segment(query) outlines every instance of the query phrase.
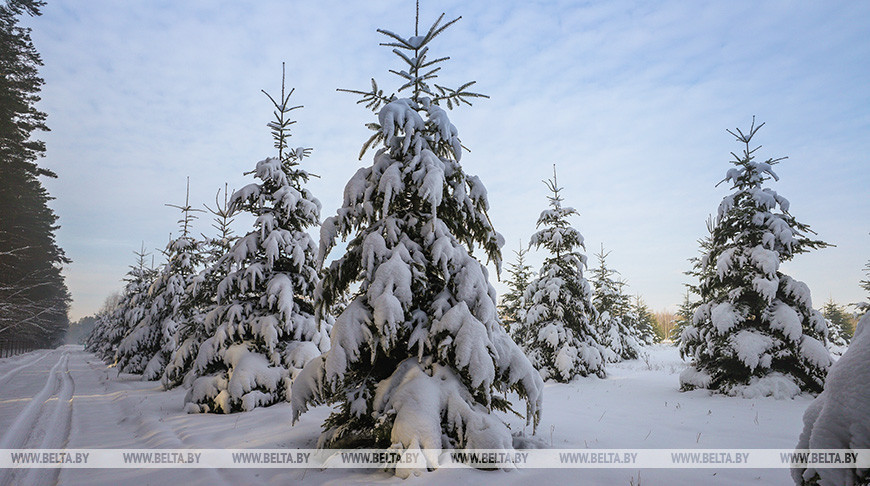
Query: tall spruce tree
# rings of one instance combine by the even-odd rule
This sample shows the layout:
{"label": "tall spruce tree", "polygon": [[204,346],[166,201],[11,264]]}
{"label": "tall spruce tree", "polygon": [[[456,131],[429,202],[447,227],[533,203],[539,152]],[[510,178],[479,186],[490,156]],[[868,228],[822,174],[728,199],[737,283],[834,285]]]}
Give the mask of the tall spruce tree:
{"label": "tall spruce tree", "polygon": [[31,40],[29,28],[20,27],[18,23],[22,15],[38,16],[44,3],[37,0],[9,0],[0,4],[0,122],[0,205],[3,211],[0,221],[0,341],[15,341],[22,347],[49,347],[61,344],[69,323],[67,315],[70,299],[61,271],[62,265],[70,262],[55,241],[57,216],[47,204],[51,199],[39,177],[57,177],[52,171],[38,165],[36,161],[45,154],[44,142],[32,138],[34,131],[47,131],[46,114],[36,108],[43,80],[37,73],[42,61]]}
{"label": "tall spruce tree", "polygon": [[281,97],[276,99],[264,92],[274,106],[275,120],[269,123],[278,156],[259,161],[251,173],[261,182],[250,184],[233,194],[230,205],[233,209],[249,213],[256,218],[253,229],[235,242],[229,252],[216,263],[226,275],[217,287],[217,305],[205,318],[206,339],[200,344],[191,374],[192,387],[185,398],[187,412],[232,413],[270,405],[289,399],[290,382],[306,362],[319,355],[328,347],[327,329],[319,326],[314,317],[314,294],[318,281],[316,246],[307,230],[318,225],[321,205],[305,186],[311,175],[299,166],[311,149],[301,147],[292,149],[288,146],[291,125],[295,123],[289,116],[292,111],[302,107],[289,104],[293,89],[286,93],[282,75]]}
{"label": "tall spruce tree", "polygon": [[549,254],[544,261],[537,278],[529,284],[524,297],[529,307],[522,326],[518,326],[515,336],[523,345],[526,353],[543,378],[566,382],[578,376],[595,375],[605,377],[603,352],[607,350],[596,339],[595,324],[598,314],[592,302],[591,288],[583,273],[586,266],[586,255],[581,251],[585,249],[583,236],[569,223],[568,218],[578,213],[574,208],[564,206],[554,168],[554,178],[544,182],[553,195],[548,196],[550,208],[542,211],[537,222],[538,231],[531,237],[530,246],[546,249]]}
{"label": "tall spruce tree", "polygon": [[528,306],[524,297],[524,293],[530,282],[533,276],[532,267],[526,264],[525,259],[528,249],[522,247],[521,242],[521,248],[514,252],[517,260],[513,263],[508,263],[507,271],[510,277],[506,282],[509,290],[504,294],[498,307],[499,315],[502,322],[510,334],[512,329],[517,324],[523,322]]}
{"label": "tall spruce tree", "polygon": [[595,324],[596,330],[600,341],[606,348],[603,357],[610,362],[616,362],[628,359],[634,359],[639,358],[643,341],[637,326],[637,318],[632,311],[630,297],[624,292],[625,282],[618,277],[619,272],[607,266],[606,261],[609,252],[605,252],[602,244],[600,253],[595,254],[600,264],[592,272],[591,280],[594,287],[592,295],[592,302],[599,314]]}
{"label": "tall spruce tree", "polygon": [[701,261],[700,303],[693,317],[693,325],[686,328],[682,335],[681,352],[691,359],[691,366],[680,375],[682,389],[705,388],[732,395],[753,396],[763,395],[792,396],[802,390],[820,392],[832,357],[826,348],[826,324],[821,314],[813,309],[808,287],[779,271],[780,263],[808,250],[827,246],[824,242],[806,237],[810,227],[797,221],[788,211],[789,202],[771,189],[761,187],[770,178],[779,180],[772,167],[783,159],[754,160],[757,148],[751,148],[752,139],[763,124],[755,126],[754,119],[748,133],[728,131],[744,146],[742,156],[733,155],[735,168],[729,169],[723,182],[731,182],[733,192],[724,198],[720,205],[708,252]]}
{"label": "tall spruce tree", "polygon": [[[478,177],[467,175],[459,162],[463,149],[456,129],[445,111],[482,95],[470,92],[471,81],[454,90],[433,82],[445,58],[429,59],[430,42],[458,19],[442,24],[443,14],[427,31],[407,37],[379,29],[405,68],[393,71],[403,82],[396,94],[385,95],[373,79],[371,92],[354,91],[370,109],[377,112],[378,122],[367,125],[376,132],[363,146],[361,157],[368,148],[383,141],[370,166],[359,169],[345,187],[343,204],[337,215],[326,219],[321,230],[320,260],[324,260],[340,238],[350,237],[346,251],[324,270],[318,304],[321,314],[350,289],[354,290],[347,306],[337,318],[331,334],[332,349],[307,365],[293,385],[292,404],[294,421],[313,404],[325,402],[338,404],[325,423],[320,446],[368,445],[401,449],[423,447],[429,468],[438,466],[437,449],[454,448],[512,449],[511,431],[492,411],[510,409],[506,394],[513,390],[526,400],[528,421],[538,423],[543,383],[526,358],[506,333],[497,317],[496,294],[488,279],[485,267],[471,255],[477,245],[499,269],[503,239],[490,224],[486,191]],[[410,474],[409,470],[397,469],[396,474]]]}

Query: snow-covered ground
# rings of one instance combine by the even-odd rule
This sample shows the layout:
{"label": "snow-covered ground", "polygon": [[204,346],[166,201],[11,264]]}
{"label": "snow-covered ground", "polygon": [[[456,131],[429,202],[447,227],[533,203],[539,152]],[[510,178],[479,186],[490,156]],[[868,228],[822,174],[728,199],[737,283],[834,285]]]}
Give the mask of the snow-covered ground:
{"label": "snow-covered ground", "polygon": [[[298,425],[291,427],[289,403],[232,415],[184,414],[183,407],[184,389],[163,392],[158,382],[143,382],[131,375],[120,375],[77,345],[0,360],[0,448],[313,448],[328,409],[322,406],[303,415]],[[728,398],[701,391],[678,392],[678,374],[685,366],[674,347],[656,346],[647,349],[647,358],[608,366],[608,379],[586,378],[567,384],[546,384],[543,415],[536,439],[543,445],[558,448],[748,448],[794,448],[802,427],[801,417],[812,398],[804,395],[791,400]],[[402,482],[388,474],[374,470],[220,469],[34,469],[26,470],[0,470],[0,486],[16,484],[124,484],[128,486],[147,484],[326,484]],[[510,471],[483,471],[471,469],[441,469],[408,480],[403,484],[521,484],[546,483],[621,485],[697,485],[792,484],[788,469],[534,469]],[[508,416],[514,430],[523,430],[523,420]]]}

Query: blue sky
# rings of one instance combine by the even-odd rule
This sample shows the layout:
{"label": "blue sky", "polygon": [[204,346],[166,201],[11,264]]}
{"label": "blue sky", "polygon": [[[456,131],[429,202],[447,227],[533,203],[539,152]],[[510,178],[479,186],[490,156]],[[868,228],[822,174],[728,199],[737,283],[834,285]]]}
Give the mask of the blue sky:
{"label": "blue sky", "polygon": [[[547,203],[544,183],[556,163],[566,203],[580,211],[573,223],[585,237],[591,265],[602,243],[611,253],[607,261],[654,310],[674,306],[681,300],[689,258],[696,255],[707,217],[729,190],[717,184],[729,168],[730,152],[742,149],[725,130],[748,127],[753,115],[767,124],[757,135],[761,158],[789,156],[777,169],[782,180],[769,185],[791,201],[791,213],[836,247],[798,256],[782,270],[810,285],[816,307],[831,297],[842,304],[866,299],[858,285],[870,255],[870,90],[866,90],[870,69],[870,2],[579,2],[423,1],[420,22],[426,26],[442,12],[464,18],[433,43],[433,55],[450,55],[439,81],[449,86],[473,79],[490,98],[452,112],[451,117],[470,153],[462,157],[466,172],[478,175],[488,188],[493,224],[506,237],[505,260],[534,232],[535,219]],[[339,207],[344,184],[365,161],[356,160],[373,115],[336,88],[366,89],[372,76],[387,90],[399,86],[387,70],[399,67],[376,28],[408,34],[413,30],[414,4],[410,1],[338,2],[265,2],[49,0],[41,17],[25,21],[44,60],[41,109],[49,113],[45,165],[59,173],[59,179],[46,181],[60,219],[59,242],[74,262],[65,270],[73,296],[72,319],[95,312],[107,295],[118,288],[141,243],[156,252],[177,229],[178,211],[164,205],[183,203],[186,176],[191,176],[191,201],[209,204],[226,181],[234,189],[251,181],[242,173],[273,152],[267,127],[271,106],[260,91],[278,92],[282,61],[299,105],[292,144],[313,147],[309,170],[321,176],[310,184],[328,217]],[[537,267],[544,255],[533,251],[529,260]],[[199,220],[197,230],[208,234],[208,219]],[[248,231],[242,219],[236,232]]]}

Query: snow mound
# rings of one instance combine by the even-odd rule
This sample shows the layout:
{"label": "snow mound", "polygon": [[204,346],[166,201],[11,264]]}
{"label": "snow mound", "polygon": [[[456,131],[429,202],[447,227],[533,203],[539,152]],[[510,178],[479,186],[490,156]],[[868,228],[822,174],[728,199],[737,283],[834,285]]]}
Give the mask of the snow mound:
{"label": "snow mound", "polygon": [[[823,391],[808,408],[803,416],[804,428],[795,449],[870,449],[870,328],[870,311],[860,319],[850,346],[840,359],[830,368]],[[791,471],[796,484],[817,484],[821,486],[831,486],[853,484],[866,484],[870,479],[870,471],[863,469],[832,468],[818,469],[812,468],[802,469],[796,468]]]}
{"label": "snow mound", "polygon": [[762,377],[753,377],[747,385],[736,385],[729,391],[729,395],[751,399],[769,396],[779,400],[793,398],[801,393],[800,386],[790,377],[781,373],[774,372]]}

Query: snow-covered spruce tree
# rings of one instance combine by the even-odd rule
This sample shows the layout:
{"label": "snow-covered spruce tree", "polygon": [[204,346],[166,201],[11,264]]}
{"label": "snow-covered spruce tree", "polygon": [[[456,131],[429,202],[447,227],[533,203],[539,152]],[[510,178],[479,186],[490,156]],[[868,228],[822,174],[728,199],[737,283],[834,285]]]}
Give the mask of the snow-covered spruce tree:
{"label": "snow-covered spruce tree", "polygon": [[[796,447],[799,450],[851,449],[856,451],[870,449],[870,372],[870,311],[859,320],[851,343],[843,355],[829,370],[822,393],[810,404],[803,416],[804,427]],[[870,470],[851,468],[796,468],[790,470],[797,485],[811,486],[846,485],[865,486],[870,485]]]}
{"label": "snow-covered spruce tree", "polygon": [[498,320],[495,289],[490,285],[485,267],[470,253],[477,244],[499,268],[503,239],[493,228],[487,216],[488,203],[485,189],[479,178],[465,174],[459,160],[463,152],[455,125],[451,124],[445,110],[480,95],[467,91],[472,82],[453,90],[431,82],[444,58],[429,60],[429,42],[458,19],[442,24],[443,15],[423,34],[406,38],[380,29],[407,68],[396,72],[405,82],[396,94],[385,96],[373,80],[371,92],[356,92],[378,115],[378,123],[368,124],[375,132],[362,151],[382,140],[371,166],[359,169],[345,187],[343,207],[322,225],[320,259],[327,257],[339,238],[351,237],[345,252],[324,271],[318,302],[321,312],[359,281],[359,286],[332,328],[330,351],[308,364],[293,384],[292,403],[294,421],[314,403],[338,403],[325,423],[319,446],[365,446],[425,449],[429,468],[438,466],[438,448],[512,449],[511,431],[492,411],[510,409],[507,393],[512,390],[526,401],[527,421],[537,423],[540,414],[542,380]]}
{"label": "snow-covered spruce tree", "polygon": [[117,350],[122,339],[140,320],[150,305],[148,291],[156,276],[156,271],[146,265],[146,259],[148,255],[143,244],[141,250],[134,253],[136,257],[136,264],[131,266],[125,278],[126,284],[116,305],[111,305],[108,301],[97,315],[98,322],[88,342],[87,350],[93,352],[103,360],[109,363],[114,363]]}
{"label": "snow-covered spruce tree", "polygon": [[674,326],[669,337],[675,344],[680,345],[682,332],[687,328],[692,325],[692,319],[698,304],[691,300],[691,292],[687,289],[683,300],[675,314]]}
{"label": "snow-covered spruce tree", "polygon": [[640,295],[636,295],[631,304],[630,310],[630,314],[635,320],[633,326],[636,330],[639,340],[642,345],[649,345],[664,339],[660,332],[656,323],[656,319]]}
{"label": "snow-covered spruce tree", "polygon": [[[118,350],[123,339],[140,323],[148,317],[153,301],[153,295],[150,291],[161,270],[155,266],[153,256],[149,265],[145,266],[145,257],[149,255],[145,251],[144,242],[139,253],[136,253],[137,259],[137,264],[135,268],[131,267],[132,272],[128,285],[129,292],[125,292],[122,302],[122,310],[123,314],[121,327],[112,337],[114,341],[112,348],[114,354],[104,359],[112,362],[121,369],[118,360]],[[138,363],[130,365],[141,372],[147,363],[143,357],[134,358]]]}
{"label": "snow-covered spruce tree", "polygon": [[123,336],[123,316],[124,296],[117,292],[110,295],[94,316],[95,321],[94,326],[85,340],[85,350],[93,353],[103,360],[111,363],[114,358],[114,350],[117,346],[119,339],[113,339],[117,334]]}
{"label": "snow-covered spruce tree", "polygon": [[529,307],[522,326],[517,326],[515,337],[523,346],[526,353],[543,378],[566,382],[578,376],[595,375],[605,377],[604,360],[602,352],[607,350],[597,341],[594,325],[598,315],[591,299],[591,288],[583,274],[586,263],[586,255],[581,251],[585,249],[582,235],[570,225],[568,218],[578,213],[574,208],[562,206],[563,200],[554,169],[554,178],[545,182],[552,195],[548,197],[550,208],[542,211],[537,222],[538,231],[531,237],[530,246],[547,249],[549,254],[544,261],[537,278],[530,283],[523,296]]}
{"label": "snow-covered spruce tree", "polygon": [[750,397],[765,395],[788,397],[803,391],[820,392],[832,358],[826,347],[826,323],[821,314],[813,309],[808,286],[778,271],[780,263],[808,250],[827,246],[824,242],[808,238],[809,227],[795,219],[788,211],[789,202],[770,188],[762,188],[763,183],[770,178],[778,179],[772,167],[782,159],[755,160],[755,148],[750,148],[751,140],[763,124],[755,127],[754,120],[748,132],[731,132],[744,147],[742,156],[733,155],[735,168],[729,169],[723,182],[730,182],[734,192],[723,199],[712,232],[710,249],[701,262],[699,290],[700,304],[694,314],[692,326],[686,328],[682,334],[681,353],[691,359],[691,366],[680,375],[682,389],[706,388],[721,393]]}
{"label": "snow-covered spruce tree", "polygon": [[677,321],[672,334],[672,338],[675,344],[680,347],[681,357],[685,359],[684,349],[681,345],[683,331],[692,325],[694,313],[702,302],[691,300],[691,294],[700,295],[700,283],[715,277],[716,273],[714,267],[706,264],[707,256],[712,248],[712,243],[715,221],[711,214],[706,221],[707,235],[697,240],[699,247],[699,255],[689,258],[692,268],[682,273],[690,277],[690,282],[685,284],[686,294],[683,302],[677,312]]}
{"label": "snow-covered spruce tree", "polygon": [[179,345],[170,358],[161,380],[165,389],[169,389],[181,385],[189,375],[202,342],[210,336],[205,322],[207,315],[217,307],[218,286],[227,275],[229,268],[221,260],[230,250],[237,237],[231,227],[237,212],[229,203],[228,185],[224,186],[222,203],[220,189],[216,194],[214,207],[205,206],[206,210],[214,216],[212,226],[216,231],[215,236],[208,237],[204,235],[201,248],[204,253],[203,259],[205,268],[195,277],[186,289],[185,300],[190,307],[190,318],[180,324],[176,332],[175,341]]}
{"label": "snow-covered spruce tree", "polygon": [[283,78],[281,96],[277,100],[267,94],[274,106],[276,119],[269,123],[279,156],[259,161],[251,173],[262,182],[249,184],[232,195],[230,205],[236,210],[247,212],[255,217],[254,229],[236,241],[228,253],[218,261],[226,275],[217,288],[217,306],[205,317],[205,328],[208,336],[199,347],[191,376],[192,386],[185,398],[187,412],[232,413],[270,405],[289,399],[290,383],[304,364],[328,348],[328,329],[318,326],[314,316],[314,292],[318,282],[316,246],[307,229],[319,224],[320,203],[305,186],[310,176],[299,164],[311,151],[307,148],[288,149],[291,121],[289,113],[302,106],[290,106],[291,90],[286,95]]}
{"label": "snow-covered spruce tree", "polygon": [[851,323],[844,307],[834,302],[831,297],[823,306],[820,311],[826,320],[828,328],[828,338],[830,345],[840,348],[846,347],[851,339],[852,335]]}
{"label": "snow-covered spruce tree", "polygon": [[868,296],[866,301],[852,304],[851,305],[858,309],[861,312],[870,312],[870,261],[864,266],[865,275],[867,275],[867,280],[861,280],[860,283],[861,288],[868,292]]}
{"label": "snow-covered spruce tree", "polygon": [[141,313],[136,320],[130,322],[125,325],[125,330],[115,350],[114,361],[119,373],[142,374],[150,361],[159,348],[160,333],[152,319],[152,313],[155,303],[154,298],[156,294],[152,291],[165,270],[165,265],[160,268],[155,268],[153,278],[147,290],[143,293],[138,295],[137,304],[135,310]]}
{"label": "snow-covered spruce tree", "polygon": [[506,283],[509,291],[502,295],[501,301],[498,307],[499,316],[509,333],[512,333],[511,329],[517,324],[523,322],[528,307],[524,298],[524,293],[530,282],[533,276],[532,267],[526,264],[525,259],[528,249],[522,248],[522,242],[521,247],[518,251],[514,251],[516,258],[515,263],[508,263],[508,267],[507,271],[510,276]]}
{"label": "snow-covered spruce tree", "polygon": [[592,296],[592,302],[599,314],[595,324],[596,331],[600,341],[606,348],[602,355],[609,362],[616,362],[628,359],[634,359],[639,358],[643,341],[637,325],[637,317],[633,314],[630,298],[623,290],[626,283],[617,277],[619,272],[607,267],[606,258],[610,252],[605,252],[602,244],[601,252],[595,255],[599,261],[599,266],[593,269],[591,279],[594,289]]}
{"label": "snow-covered spruce tree", "polygon": [[85,339],[84,350],[95,354],[102,359],[105,353],[106,342],[105,335],[112,325],[112,316],[109,314],[98,312],[94,314],[95,322],[94,327]]}
{"label": "snow-covered spruce tree", "polygon": [[166,205],[181,210],[183,216],[178,222],[180,226],[180,237],[170,240],[163,252],[167,260],[157,275],[148,292],[150,305],[144,315],[124,337],[118,347],[117,354],[117,361],[120,371],[130,373],[142,373],[142,379],[148,381],[160,379],[169,360],[176,347],[176,331],[179,325],[190,319],[192,315],[192,305],[186,297],[185,290],[199,271],[202,262],[201,243],[192,236],[190,232],[195,210],[189,205],[189,178],[188,187],[184,206]]}
{"label": "snow-covered spruce tree", "polygon": [[114,363],[117,347],[123,337],[132,327],[130,321],[126,319],[128,313],[147,297],[148,289],[153,281],[155,272],[151,269],[145,266],[146,253],[143,245],[141,252],[133,252],[137,257],[137,264],[131,267],[124,279],[127,282],[123,291],[114,293],[107,297],[104,303],[95,315],[96,322],[92,330],[85,340],[85,350],[93,353],[107,363]]}

